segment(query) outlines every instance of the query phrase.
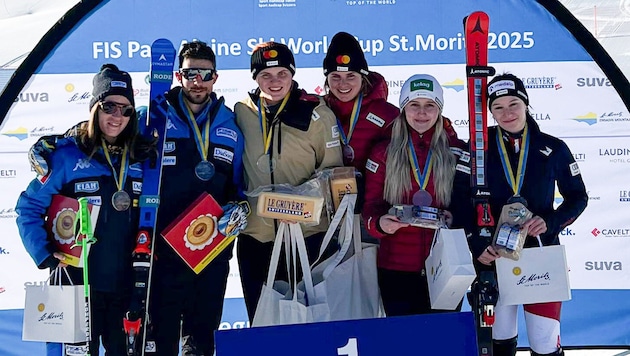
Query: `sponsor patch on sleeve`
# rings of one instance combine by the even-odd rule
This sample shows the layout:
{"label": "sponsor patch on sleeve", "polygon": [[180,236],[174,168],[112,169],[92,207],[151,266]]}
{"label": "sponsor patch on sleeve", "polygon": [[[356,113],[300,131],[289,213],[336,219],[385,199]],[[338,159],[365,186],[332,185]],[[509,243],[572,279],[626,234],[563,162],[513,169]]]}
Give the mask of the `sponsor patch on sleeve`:
{"label": "sponsor patch on sleeve", "polygon": [[139,194],[142,192],[142,182],[134,182],[136,181],[132,182],[132,188],[134,193]]}
{"label": "sponsor patch on sleeve", "polygon": [[338,126],[333,126],[331,127],[332,133],[332,138],[338,138],[340,134],[339,135],[339,130]]}
{"label": "sponsor patch on sleeve", "polygon": [[216,131],[216,135],[219,137],[225,137],[237,142],[237,135],[236,131],[233,130],[228,128],[217,128]]}
{"label": "sponsor patch on sleeve", "polygon": [[367,120],[371,122],[380,127],[383,127],[384,123],[385,125],[385,120],[372,113],[368,113],[368,114],[366,117]]}
{"label": "sponsor patch on sleeve", "polygon": [[165,166],[172,166],[176,165],[176,156],[163,156],[162,163]]}
{"label": "sponsor patch on sleeve", "polygon": [[340,146],[340,141],[338,140],[332,140],[334,141],[330,141],[326,142],[326,148],[331,148]]}
{"label": "sponsor patch on sleeve", "polygon": [[575,176],[580,174],[580,170],[577,162],[574,162],[570,164],[569,168],[572,176]]}
{"label": "sponsor patch on sleeve", "polygon": [[216,159],[224,161],[231,164],[233,160],[234,154],[234,153],[226,149],[220,148],[215,148],[214,150],[213,157]]}
{"label": "sponsor patch on sleeve", "polygon": [[317,121],[320,117],[320,115],[316,112],[318,111],[313,110],[312,115],[312,119],[313,121]]}
{"label": "sponsor patch on sleeve", "polygon": [[466,163],[470,162],[470,154],[467,152],[463,151],[460,157],[459,156],[459,160]]}
{"label": "sponsor patch on sleeve", "polygon": [[471,171],[470,167],[461,164],[457,164],[456,166],[456,170],[464,173],[470,175]]}
{"label": "sponsor patch on sleeve", "polygon": [[380,165],[370,159],[369,158],[366,162],[366,169],[374,173],[376,173]]}

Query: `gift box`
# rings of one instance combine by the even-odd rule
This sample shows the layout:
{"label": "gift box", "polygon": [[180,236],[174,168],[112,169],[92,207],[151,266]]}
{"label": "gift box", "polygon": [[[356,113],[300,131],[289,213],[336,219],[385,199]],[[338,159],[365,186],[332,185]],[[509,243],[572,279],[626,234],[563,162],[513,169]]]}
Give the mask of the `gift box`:
{"label": "gift box", "polygon": [[[78,214],[79,206],[78,200],[61,195],[54,195],[48,210],[45,225],[48,234],[48,238],[54,243],[58,251],[65,256],[64,263],[75,267],[82,268],[83,264],[81,257],[81,246],[74,247],[76,234],[75,223]],[[92,232],[94,232],[98,218],[100,206],[87,203],[90,212]]]}
{"label": "gift box", "polygon": [[219,220],[223,214],[223,209],[210,194],[204,192],[183,212],[170,224],[166,227],[162,233],[164,239],[193,271],[198,274],[218,256],[235,238],[234,236],[227,238],[219,232],[218,227]]}
{"label": "gift box", "polygon": [[332,197],[335,211],[337,210],[342,199],[345,194],[357,194],[357,182],[355,176],[355,171],[354,167],[335,167],[332,171],[330,184]]}
{"label": "gift box", "polygon": [[293,194],[266,192],[259,195],[257,206],[257,212],[258,216],[270,218],[288,220],[300,222],[306,222],[319,224],[324,202],[323,197],[315,197]]}

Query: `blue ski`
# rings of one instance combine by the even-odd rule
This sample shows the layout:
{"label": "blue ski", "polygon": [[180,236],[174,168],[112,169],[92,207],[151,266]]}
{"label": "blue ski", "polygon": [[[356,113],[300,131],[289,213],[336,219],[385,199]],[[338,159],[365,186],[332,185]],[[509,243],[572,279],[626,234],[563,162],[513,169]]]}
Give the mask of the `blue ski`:
{"label": "blue ski", "polygon": [[176,58],[176,52],[171,41],[164,39],[157,39],[151,47],[150,88],[150,102],[146,120],[138,122],[140,131],[143,135],[152,135],[156,140],[157,155],[143,162],[143,179],[142,192],[139,203],[140,209],[139,229],[132,258],[134,278],[134,285],[129,310],[123,320],[127,344],[127,355],[132,356],[155,352],[155,344],[146,337],[150,328],[149,307],[150,287],[157,212],[160,201],[160,190],[163,152],[167,125],[167,103],[164,95],[171,87],[173,76],[173,70]]}

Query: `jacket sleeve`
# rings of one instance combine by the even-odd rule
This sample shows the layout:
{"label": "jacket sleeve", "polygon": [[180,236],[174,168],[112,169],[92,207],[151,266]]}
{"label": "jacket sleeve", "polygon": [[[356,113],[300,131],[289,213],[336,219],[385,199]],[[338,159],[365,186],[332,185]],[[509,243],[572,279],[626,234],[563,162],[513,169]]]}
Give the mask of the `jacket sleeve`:
{"label": "jacket sleeve", "polygon": [[64,181],[63,162],[60,158],[64,154],[54,154],[52,160],[54,169],[50,172],[48,176],[33,180],[29,185],[25,191],[21,193],[16,206],[16,212],[18,215],[16,221],[19,233],[25,248],[38,267],[42,269],[52,266],[47,265],[46,260],[50,258],[53,252],[57,250],[52,242],[48,239],[45,227],[45,218],[47,210],[50,205],[53,195],[57,194],[61,189],[62,182]]}
{"label": "jacket sleeve", "polygon": [[545,220],[547,227],[547,232],[541,236],[542,241],[544,245],[549,245],[556,239],[561,230],[572,223],[585,210],[588,200],[588,196],[578,165],[568,147],[563,141],[561,141],[557,151],[558,156],[554,163],[555,176],[559,192],[563,198],[563,202],[559,205],[557,209],[547,216],[540,216]]}
{"label": "jacket sleeve", "polygon": [[327,168],[343,166],[343,162],[340,142],[339,138],[333,138],[333,128],[337,125],[334,113],[322,103],[313,110],[311,120],[318,122],[317,126],[319,129],[313,134],[317,135],[312,138],[316,156],[316,169],[321,170]]}
{"label": "jacket sleeve", "polygon": [[372,236],[376,238],[381,238],[388,235],[380,229],[379,220],[382,215],[386,215],[391,205],[383,197],[384,191],[386,172],[385,153],[380,151],[382,147],[386,147],[383,143],[375,147],[366,163],[366,173],[365,200],[363,208],[363,217],[367,231]]}

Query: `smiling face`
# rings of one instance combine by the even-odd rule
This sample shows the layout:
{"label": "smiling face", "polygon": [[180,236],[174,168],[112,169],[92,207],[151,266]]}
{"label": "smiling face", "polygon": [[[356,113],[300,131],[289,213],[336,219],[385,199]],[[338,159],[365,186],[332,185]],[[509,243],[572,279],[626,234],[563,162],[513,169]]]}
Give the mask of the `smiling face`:
{"label": "smiling face", "polygon": [[109,114],[105,113],[100,105],[98,109],[98,124],[104,138],[111,143],[115,142],[116,138],[122,133],[129,123],[130,117],[122,115],[123,109],[121,107],[131,105],[130,101],[125,96],[119,95],[109,95],[102,100],[102,103],[111,103],[116,104],[117,108],[113,113]]}
{"label": "smiling face", "polygon": [[407,103],[404,107],[406,121],[411,128],[420,134],[424,133],[434,126],[438,118],[440,111],[439,107],[433,100],[425,98],[416,98]]}
{"label": "smiling face", "polygon": [[353,71],[343,72],[339,71],[335,71],[327,75],[328,84],[330,89],[330,93],[343,102],[348,102],[355,99],[360,93],[362,85],[362,75]]}
{"label": "smiling face", "polygon": [[502,129],[512,133],[517,133],[523,130],[525,126],[527,108],[525,103],[519,97],[506,95],[498,98],[493,101],[490,108],[491,113],[498,124]]}
{"label": "smiling face", "polygon": [[274,105],[283,100],[285,96],[289,93],[292,87],[292,81],[293,75],[287,68],[281,67],[275,67],[269,68],[263,70],[257,75],[256,80],[261,91],[260,97],[265,99],[268,105]]}
{"label": "smiling face", "polygon": [[[213,86],[218,76],[215,72],[209,81],[204,81],[201,75],[198,75],[194,78],[189,79],[183,76],[180,71],[175,73],[176,77],[182,87],[183,93],[186,98],[191,104],[200,105],[205,103],[208,101],[213,90]],[[182,62],[180,70],[191,69],[215,69],[215,67],[211,60],[205,59],[185,58]]]}

